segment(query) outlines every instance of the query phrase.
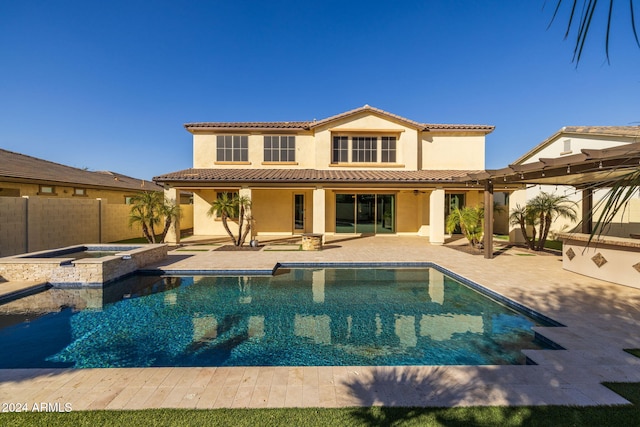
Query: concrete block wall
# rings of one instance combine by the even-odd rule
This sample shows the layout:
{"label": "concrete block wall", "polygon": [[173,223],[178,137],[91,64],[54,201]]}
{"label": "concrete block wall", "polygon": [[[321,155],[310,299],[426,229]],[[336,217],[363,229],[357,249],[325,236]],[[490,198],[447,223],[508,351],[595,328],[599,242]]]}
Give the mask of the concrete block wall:
{"label": "concrete block wall", "polygon": [[128,222],[131,205],[117,204],[112,204],[102,203],[102,229],[101,242],[110,242],[141,237],[142,235],[141,227],[135,224],[130,227]]}
{"label": "concrete block wall", "polygon": [[50,242],[56,242],[57,247],[62,247],[89,242],[97,242],[99,238],[99,217],[100,201],[91,199],[83,200],[44,198],[28,198],[28,248],[29,252],[50,249]]}
{"label": "concrete block wall", "polygon": [[0,197],[0,257],[2,257],[25,252],[27,245],[26,238],[27,216],[26,210],[27,208],[27,202],[25,198],[11,197]]}
{"label": "concrete block wall", "polygon": [[[95,199],[24,197],[0,197],[0,257],[88,243],[105,243],[141,237],[142,233],[138,225],[129,226],[130,205],[118,204],[110,204],[103,200]],[[181,229],[193,228],[193,205],[181,205],[183,216],[181,222]]]}

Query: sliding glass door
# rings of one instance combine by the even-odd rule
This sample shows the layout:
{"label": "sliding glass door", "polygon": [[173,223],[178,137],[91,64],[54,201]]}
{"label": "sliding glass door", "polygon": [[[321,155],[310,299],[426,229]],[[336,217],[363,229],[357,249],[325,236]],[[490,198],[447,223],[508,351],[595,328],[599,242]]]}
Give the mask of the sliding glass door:
{"label": "sliding glass door", "polygon": [[395,199],[394,195],[386,194],[377,194],[376,209],[376,234],[387,233],[395,233],[395,207],[394,205]]}
{"label": "sliding glass door", "polygon": [[395,195],[391,194],[336,194],[336,233],[357,233],[370,234],[391,233],[395,233]]}

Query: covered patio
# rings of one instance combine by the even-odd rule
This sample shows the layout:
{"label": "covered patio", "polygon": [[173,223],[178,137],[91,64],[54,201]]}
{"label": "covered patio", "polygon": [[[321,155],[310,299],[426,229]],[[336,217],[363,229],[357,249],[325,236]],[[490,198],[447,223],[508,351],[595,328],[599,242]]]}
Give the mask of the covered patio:
{"label": "covered patio", "polygon": [[[582,220],[580,224],[580,232],[589,235],[593,230],[593,221],[598,219],[594,214],[593,194],[596,190],[609,188],[620,177],[640,168],[640,143],[632,143],[626,145],[603,149],[582,149],[580,153],[556,158],[540,158],[535,162],[517,165],[511,165],[505,168],[469,174],[458,179],[468,185],[484,188],[484,206],[493,206],[494,191],[502,188],[507,189],[511,186],[552,185],[572,186],[582,192],[581,203]],[[491,209],[485,209],[485,233],[484,256],[489,259],[493,258],[493,213]]]}

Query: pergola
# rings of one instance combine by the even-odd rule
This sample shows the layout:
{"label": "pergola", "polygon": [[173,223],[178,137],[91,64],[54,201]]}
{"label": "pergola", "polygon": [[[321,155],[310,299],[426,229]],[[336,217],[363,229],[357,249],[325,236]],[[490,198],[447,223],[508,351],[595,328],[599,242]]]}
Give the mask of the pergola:
{"label": "pergola", "polygon": [[[640,167],[640,142],[623,145],[604,149],[582,149],[580,153],[556,158],[539,158],[538,161],[524,164],[510,165],[505,168],[466,175],[458,180],[473,185],[479,185],[484,187],[484,206],[493,206],[493,198],[494,188],[501,186],[512,189],[518,185],[557,185],[572,186],[582,191],[583,195],[582,214],[582,233],[592,233],[593,189],[609,187],[618,178]],[[484,251],[484,257],[488,259],[493,258],[493,209],[484,209],[485,232]]]}

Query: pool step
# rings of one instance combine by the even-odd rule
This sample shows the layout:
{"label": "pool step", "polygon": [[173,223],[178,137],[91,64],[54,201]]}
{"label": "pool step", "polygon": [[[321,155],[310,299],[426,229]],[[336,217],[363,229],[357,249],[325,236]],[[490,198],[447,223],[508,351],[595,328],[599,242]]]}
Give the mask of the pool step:
{"label": "pool step", "polygon": [[44,291],[51,286],[46,282],[18,281],[0,282],[0,304],[2,304],[27,296]]}

